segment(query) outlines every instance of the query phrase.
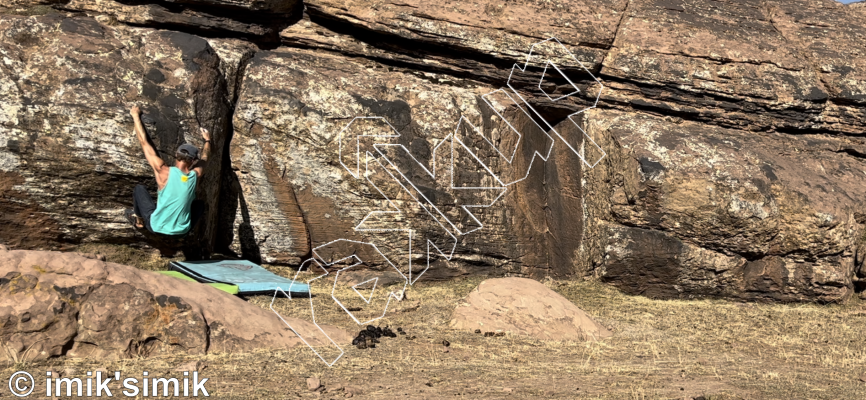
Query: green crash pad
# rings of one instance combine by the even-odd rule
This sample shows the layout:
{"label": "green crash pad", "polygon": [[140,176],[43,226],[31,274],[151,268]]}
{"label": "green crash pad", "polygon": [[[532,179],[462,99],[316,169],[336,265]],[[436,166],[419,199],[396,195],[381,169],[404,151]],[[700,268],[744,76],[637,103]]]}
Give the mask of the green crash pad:
{"label": "green crash pad", "polygon": [[[238,286],[229,284],[221,283],[205,283],[205,284],[234,295],[238,294],[239,290]],[[170,276],[184,280],[193,282],[197,282],[196,280],[180,272],[176,271],[156,271],[159,273],[165,275]]]}

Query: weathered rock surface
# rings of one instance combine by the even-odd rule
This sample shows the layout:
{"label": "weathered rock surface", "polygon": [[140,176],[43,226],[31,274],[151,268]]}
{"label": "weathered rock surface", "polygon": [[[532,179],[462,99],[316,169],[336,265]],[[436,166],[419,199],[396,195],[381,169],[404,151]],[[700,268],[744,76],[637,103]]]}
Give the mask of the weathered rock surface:
{"label": "weathered rock surface", "polygon": [[30,7],[34,5],[55,5],[64,3],[69,0],[0,0],[0,7],[15,8],[23,8]]}
{"label": "weathered rock surface", "polygon": [[866,124],[866,115],[863,110],[866,105],[866,85],[863,80],[866,67],[855,61],[866,54],[866,45],[862,40],[866,35],[866,12],[853,4],[847,6],[831,0],[809,1],[776,1],[768,2],[769,15],[777,28],[784,35],[791,45],[807,57],[820,78],[828,94],[829,99],[819,118],[821,128],[831,131],[854,135],[861,135]]}
{"label": "weathered rock surface", "polygon": [[601,277],[628,292],[660,297],[706,295],[790,301],[834,301],[851,294],[855,250],[862,234],[862,204],[866,191],[866,179],[862,161],[839,149],[850,144],[843,140],[813,135],[758,134],[651,116],[592,110],[587,128],[606,132],[622,145],[588,175],[587,190],[602,194],[587,206],[605,222],[586,230],[598,229],[604,256],[597,271]]}
{"label": "weathered rock surface", "polygon": [[727,126],[753,130],[780,129],[804,129],[819,123],[819,116],[828,99],[828,94],[814,68],[798,47],[792,46],[769,18],[763,0],[727,1],[712,3],[699,0],[634,0],[629,3],[612,48],[605,59],[602,74],[613,90],[607,93],[605,101],[627,103],[638,109],[653,109],[665,114]]}
{"label": "weathered rock surface", "polygon": [[[863,130],[860,79],[866,70],[852,62],[861,52],[862,11],[829,0],[793,2],[749,2],[631,1],[624,10],[612,43],[603,47],[605,56],[600,66],[592,64],[592,58],[576,50],[579,58],[596,70],[606,86],[599,105],[629,113],[588,113],[592,137],[605,142],[608,159],[595,169],[579,171],[586,180],[578,194],[587,206],[578,221],[583,225],[573,239],[581,244],[575,259],[577,274],[593,271],[628,291],[657,297],[718,296],[752,299],[837,301],[846,297],[865,273],[866,258],[861,253],[863,168],[864,140],[854,136],[826,137],[825,132],[847,134]],[[461,49],[483,47],[470,36],[462,37],[455,33],[483,27],[465,27],[447,10],[426,11],[423,5],[358,8],[358,2],[341,8],[329,2],[314,2],[308,9],[309,17],[283,31],[283,44],[364,56],[393,66],[445,73],[486,82],[499,82],[505,78],[468,60],[465,51],[443,62],[434,46],[387,45],[370,38],[392,35],[416,43],[434,43]],[[511,65],[507,51],[487,51],[489,66]],[[524,186],[509,194],[533,205],[530,188]],[[539,101],[538,93],[526,93],[535,106],[552,111],[556,106]],[[700,193],[696,187],[708,182],[712,195]],[[687,137],[678,144],[663,142],[670,136]],[[680,155],[667,146],[681,146]],[[653,253],[655,244],[667,250]],[[414,24],[427,17],[428,24]],[[627,147],[618,157],[620,145]]]}
{"label": "weathered rock surface", "polygon": [[229,102],[232,106],[236,103],[239,91],[244,74],[246,65],[249,61],[259,49],[256,45],[246,41],[238,39],[214,38],[206,39],[210,45],[216,52],[220,60],[220,70],[225,78],[227,86],[226,90]]}
{"label": "weathered rock surface", "polygon": [[[305,344],[274,314],[212,287],[122,265],[87,258],[71,253],[12,250],[0,250],[0,339],[21,359],[43,359],[60,356],[99,358],[122,358],[176,353],[201,354],[208,352],[249,351],[262,348],[283,349]],[[311,322],[285,317],[313,347],[330,343]],[[339,344],[352,340],[346,331],[324,325],[327,334]]]}
{"label": "weathered rock surface", "polygon": [[[506,3],[493,7],[463,2],[450,8],[412,2],[386,5],[335,0],[307,2],[306,18],[281,32],[284,45],[323,49],[350,55],[359,55],[395,65],[499,84],[506,80],[514,63],[525,63],[529,45],[555,35],[593,72],[603,79],[609,90],[603,93],[602,105],[619,109],[657,112],[711,124],[753,130],[777,130],[791,133],[822,132],[855,133],[863,128],[863,117],[857,105],[859,66],[848,62],[863,51],[860,38],[866,11],[831,0],[771,1],[724,1],[712,4],[696,0],[637,0],[628,2],[554,1],[541,6],[528,2]],[[518,80],[520,86],[534,82]]]}
{"label": "weathered rock surface", "polygon": [[[412,263],[426,267],[427,240],[442,248],[457,243],[452,261],[435,256],[427,277],[442,278],[464,274],[597,275],[627,291],[657,297],[717,296],[788,301],[837,301],[866,286],[866,244],[862,241],[865,140],[858,136],[866,124],[862,56],[866,11],[829,0],[755,0],[706,2],[690,0],[508,2],[501,4],[311,0],[303,16],[285,3],[237,4],[157,2],[135,5],[104,1],[74,0],[61,8],[75,4],[104,21],[164,27],[217,36],[238,36],[284,46],[264,51],[242,39],[210,38],[205,50],[189,52],[194,35],[97,23],[85,17],[0,17],[4,50],[13,62],[1,67],[6,80],[4,108],[3,132],[0,136],[0,220],[0,239],[28,249],[89,241],[123,243],[135,242],[113,210],[128,201],[128,193],[104,188],[130,186],[150,177],[126,124],[125,109],[132,101],[180,105],[172,99],[208,98],[208,113],[227,117],[221,136],[232,141],[218,152],[225,158],[218,183],[208,184],[212,217],[207,242],[265,262],[294,264],[312,255],[316,247],[339,238],[373,242],[405,267],[409,245],[405,233],[368,229],[413,228]],[[553,46],[530,49],[531,44],[555,35],[605,84],[597,109],[576,120],[608,154],[601,164],[587,170],[556,137],[552,142],[531,118],[501,97],[489,107],[481,97],[503,86],[513,70],[512,83],[550,125],[581,143],[581,135],[566,116],[595,103],[594,79]],[[499,175],[512,180],[530,174],[490,207],[472,209],[477,222],[461,206],[495,199],[496,190],[452,190],[447,181],[427,177],[415,160],[432,169],[435,148],[453,133]],[[384,116],[402,136],[389,139],[362,138],[360,157],[341,153],[341,131],[355,116]],[[185,134],[190,141],[199,123],[189,104],[160,108],[148,129],[174,133],[156,138],[165,153]],[[408,152],[390,146],[386,151],[393,164],[373,165],[368,179],[351,176],[341,164],[365,166],[366,150],[377,156],[374,141],[405,144]],[[465,154],[457,154],[457,181],[491,187],[492,179]],[[566,94],[571,88],[565,80],[543,72],[547,58],[557,63],[582,91],[562,101],[550,101],[544,93]],[[54,140],[70,147],[60,161],[44,148]],[[284,6],[291,18],[251,20]],[[363,248],[359,254],[374,269],[386,266]],[[345,256],[355,251],[343,241],[327,257]],[[553,160],[532,162],[534,152],[550,149]],[[515,151],[509,164],[480,135],[502,150]],[[347,134],[384,129],[370,121]],[[462,115],[482,132],[456,126]],[[503,117],[523,134],[519,142],[504,124]],[[72,85],[95,69],[99,79]],[[88,37],[71,25],[96,26]],[[150,70],[159,70],[165,80],[151,83]],[[425,196],[425,210],[413,200],[419,192]],[[197,82],[218,79],[206,92]],[[530,65],[524,73],[511,67],[525,61]],[[99,147],[102,155],[78,156]],[[407,193],[398,182],[416,183]]]}
{"label": "weathered rock surface", "polygon": [[152,170],[147,164],[134,133],[128,108],[136,104],[141,105],[143,122],[161,157],[171,165],[177,146],[185,142],[203,145],[197,127],[205,127],[212,132],[214,148],[208,171],[199,185],[196,196],[207,203],[208,211],[198,229],[206,247],[211,248],[215,236],[223,147],[228,134],[229,103],[219,58],[205,40],[185,33],[103,25],[90,18],[69,18],[56,15],[34,17],[0,16],[0,52],[6,61],[0,69],[0,90],[3,100],[0,110],[0,206],[0,240],[19,248],[48,248],[85,242],[129,243],[138,240],[121,214],[124,207],[130,207],[133,185],[147,183],[156,193]]}
{"label": "weathered rock surface", "polygon": [[[306,11],[315,22],[334,31],[352,34],[365,43],[357,45],[350,40],[338,39],[333,48],[342,52],[422,65],[421,69],[438,71],[451,70],[470,75],[480,80],[505,82],[513,64],[526,62],[531,45],[554,34],[580,58],[592,70],[598,70],[606,52],[613,43],[618,23],[628,1],[560,0],[549,2],[519,1],[494,4],[454,1],[435,3],[413,0],[394,3],[380,3],[370,0],[347,2],[339,0],[314,0],[306,2]],[[296,37],[294,29],[281,33],[284,42],[291,43],[311,39]]]}
{"label": "weathered rock surface", "polygon": [[246,0],[233,1],[211,0],[167,0],[141,4],[108,0],[64,0],[60,8],[67,10],[82,11],[92,15],[105,15],[127,24],[189,31],[198,33],[223,35],[228,34],[244,36],[252,40],[275,41],[280,30],[292,22],[293,16],[300,13],[301,2],[296,0],[274,0],[268,1]]}
{"label": "weathered rock surface", "polygon": [[[412,242],[413,263],[426,265],[427,239],[446,251],[459,239],[452,264],[437,256],[429,276],[448,277],[495,266],[517,271],[528,268],[551,274],[568,275],[568,265],[573,265],[581,224],[580,196],[572,178],[579,176],[579,159],[563,146],[555,147],[547,164],[538,159],[529,176],[511,196],[505,196],[496,207],[476,211],[483,228],[475,234],[460,237],[444,222],[425,213],[400,185],[416,184],[429,201],[464,232],[477,227],[458,206],[495,201],[501,190],[478,190],[474,198],[464,198],[460,190],[449,189],[451,174],[445,170],[451,163],[449,150],[433,150],[456,128],[462,114],[475,126],[486,128],[486,132],[506,130],[506,126],[479,97],[497,89],[486,85],[456,86],[447,83],[447,77],[386,68],[378,63],[302,50],[260,52],[249,62],[234,116],[235,133],[231,154],[243,193],[236,223],[252,225],[255,247],[266,262],[291,263],[310,253],[313,247],[342,238],[363,241],[373,240],[388,256],[407,266],[408,238],[395,232],[359,232],[365,229],[414,229],[416,234]],[[545,152],[552,143],[525,114],[504,104],[510,122],[527,135],[520,143],[502,133],[518,155],[510,165],[502,160],[477,132],[460,128],[456,134],[501,176],[516,180],[526,176],[534,150]],[[354,179],[340,163],[357,165],[353,137],[367,127],[367,134],[394,134],[382,121],[362,120],[342,133],[344,126],[356,116],[382,116],[402,135],[390,142],[404,145],[413,156],[398,148],[388,154],[395,167],[373,167],[372,180]],[[458,148],[454,183],[463,187],[489,187],[498,186],[482,168]],[[391,219],[374,218],[354,229],[370,211],[390,209],[385,195],[402,214]],[[437,178],[424,174],[416,162],[430,166],[436,158]],[[364,151],[377,152],[370,141],[363,141]],[[563,121],[559,129],[569,129],[571,121]],[[403,172],[409,181],[394,178]],[[347,250],[335,260],[353,254]],[[361,260],[377,258],[368,253]],[[245,253],[241,240],[238,252]],[[575,193],[564,199],[562,193]]]}
{"label": "weathered rock surface", "polygon": [[453,329],[473,331],[479,329],[485,332],[502,332],[548,340],[596,340],[611,336],[611,332],[591,319],[586,313],[568,300],[535,280],[520,278],[499,278],[482,281],[455,309],[450,325]]}

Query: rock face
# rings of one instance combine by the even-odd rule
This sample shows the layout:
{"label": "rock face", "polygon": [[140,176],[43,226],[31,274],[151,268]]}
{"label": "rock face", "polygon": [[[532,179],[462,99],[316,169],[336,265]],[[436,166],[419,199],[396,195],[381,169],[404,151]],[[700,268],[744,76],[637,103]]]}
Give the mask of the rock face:
{"label": "rock face", "polygon": [[[503,190],[466,151],[457,147],[453,182],[462,187],[491,188],[467,194],[465,189],[451,189],[450,158],[448,135],[463,115],[472,126],[508,129],[481,97],[498,88],[479,84],[460,87],[428,80],[446,78],[431,74],[426,80],[407,70],[390,71],[376,64],[302,50],[259,52],[249,61],[235,112],[232,157],[243,192],[236,223],[250,223],[256,236],[253,243],[265,262],[293,263],[311,252],[312,248],[342,238],[360,241],[373,241],[408,274],[408,238],[392,230],[413,229],[412,252],[415,264],[426,265],[427,240],[446,252],[455,248],[451,263],[436,252],[427,276],[443,278],[459,274],[477,273],[494,266],[517,272],[530,268],[566,276],[574,263],[582,216],[574,178],[580,175],[579,159],[561,147],[553,149],[553,160],[539,163],[515,194],[500,201],[501,207],[478,210],[478,224],[459,206],[494,203]],[[405,147],[386,150],[392,163],[363,165],[361,171],[370,170],[370,180],[351,177],[343,165],[358,165],[357,147],[352,140],[360,135],[397,133],[380,120],[359,120],[343,132],[346,123],[356,116],[383,116],[401,136],[392,141]],[[516,157],[512,164],[505,163],[465,121],[455,135],[502,177],[512,181],[526,177],[532,157]],[[526,115],[511,107],[504,115],[523,132],[532,135],[519,143],[510,143],[519,155],[550,149],[551,142]],[[461,224],[455,229],[420,208],[412,196],[401,188],[412,183],[438,211]],[[369,212],[388,209],[403,213],[391,219],[377,217],[357,226]],[[425,175],[419,164],[437,168],[436,178]],[[363,141],[361,154],[378,151],[370,141]],[[478,235],[456,235],[483,226]],[[573,129],[570,121],[564,121],[559,129]],[[367,253],[359,258],[365,262],[376,256]],[[520,264],[504,263],[500,260],[520,260]],[[576,193],[570,198],[561,198],[561,193]],[[353,253],[347,249],[334,260]],[[246,254],[242,240],[237,251]],[[466,262],[477,264],[469,270]],[[402,173],[406,179],[394,179]],[[392,199],[393,208],[384,199]]]}
{"label": "rock face", "polygon": [[[458,72],[483,81],[503,81],[507,79],[512,64],[525,61],[531,46],[555,32],[558,39],[571,48],[588,68],[596,72],[614,40],[617,26],[628,1],[562,0],[541,3],[530,1],[491,3],[452,1],[434,3],[415,0],[384,4],[369,0],[349,2],[338,0],[314,0],[305,2],[310,19],[317,24],[338,32],[345,32],[347,28],[368,45],[358,45],[347,39],[331,39],[332,48],[341,52],[408,63],[423,70]],[[292,27],[281,34],[284,43],[291,44],[309,40],[308,45],[320,47],[321,39],[299,37],[295,34],[296,28]]]}
{"label": "rock face", "polygon": [[[246,351],[261,348],[282,349],[304,344],[274,313],[250,304],[236,297],[211,287],[125,266],[83,257],[72,253],[0,250],[0,290],[2,297],[0,304],[0,339],[21,359],[43,359],[60,356],[103,358],[123,358],[177,353],[202,354],[207,352]],[[312,323],[288,317],[293,327],[314,347],[329,343]],[[346,343],[351,340],[347,332],[325,325],[326,332],[338,343]]]}
{"label": "rock face", "polygon": [[300,14],[302,3],[296,0],[252,1],[248,0],[232,1],[210,0],[182,1],[170,0],[141,4],[108,0],[58,0],[59,8],[66,10],[80,11],[110,16],[117,21],[133,25],[182,30],[211,35],[239,35],[255,41],[276,41],[280,30],[288,25],[296,15]]}
{"label": "rock face", "polygon": [[604,74],[610,77],[612,89],[610,101],[629,103],[638,108],[658,110],[667,114],[700,121],[712,120],[714,124],[750,130],[785,129],[802,129],[817,124],[819,115],[829,96],[813,66],[775,25],[762,0],[726,1],[722,13],[713,4],[697,0],[671,1],[638,0],[631,2],[621,22],[614,45],[604,62]]}
{"label": "rock face", "polygon": [[[374,270],[388,267],[371,248],[338,241],[321,255],[316,248],[342,238],[371,243],[406,271],[438,279],[467,274],[524,274],[528,276],[596,276],[630,293],[666,298],[706,296],[779,301],[839,301],[866,287],[866,246],[863,239],[866,142],[859,136],[866,125],[865,67],[853,61],[866,52],[862,40],[866,10],[828,0],[755,0],[707,2],[696,0],[571,1],[450,2],[309,0],[303,14],[297,2],[127,2],[72,0],[52,3],[56,9],[81,11],[77,16],[0,16],[3,55],[0,118],[0,240],[25,248],[47,248],[87,242],[140,243],[120,220],[119,209],[129,204],[125,188],[150,179],[124,110],[135,101],[147,105],[148,126],[162,152],[194,136],[199,124],[215,129],[221,168],[200,193],[210,201],[205,247],[233,251],[255,261],[293,265],[313,255],[327,262],[355,254]],[[588,136],[607,154],[594,168],[587,168],[565,144],[589,153]],[[533,113],[497,91],[507,84],[537,112]],[[587,68],[572,62],[554,42],[532,45],[553,35]],[[27,1],[2,2],[9,12],[27,14]],[[448,167],[454,146],[454,187]],[[188,31],[161,31],[124,24]],[[383,117],[354,122],[354,116]]]}
{"label": "rock face", "polygon": [[[663,118],[606,111],[591,112],[589,128],[607,132],[622,144],[621,155],[615,154],[595,172],[590,190],[610,194],[607,199],[597,199],[588,208],[602,207],[596,212],[609,216],[619,224],[603,223],[598,228],[608,236],[601,239],[606,255],[598,274],[627,291],[657,297],[705,295],[797,301],[808,299],[827,301],[843,297],[852,285],[855,249],[862,233],[861,199],[866,196],[861,161],[838,149],[846,142],[817,135],[758,135],[686,121],[671,122]],[[613,167],[619,160],[632,168]]]}
{"label": "rock face", "polygon": [[497,278],[483,281],[455,309],[450,325],[453,329],[473,331],[479,329],[484,332],[502,332],[548,340],[596,340],[611,336],[611,332],[591,319],[586,313],[565,298],[534,280],[522,278]]}
{"label": "rock face", "polygon": [[[197,189],[197,197],[206,201],[208,212],[199,227],[199,236],[214,238],[221,179],[222,150],[227,136],[229,107],[225,81],[219,68],[220,59],[204,39],[184,33],[134,28],[105,26],[89,18],[70,18],[49,15],[36,17],[0,16],[0,34],[4,38],[2,52],[7,61],[0,73],[0,89],[4,98],[0,121],[0,186],[3,192],[1,237],[16,248],[48,248],[84,242],[128,243],[137,240],[122,216],[122,208],[131,206],[131,188],[138,183],[148,183],[155,194],[153,174],[133,133],[128,108],[136,104],[141,105],[145,127],[161,157],[171,166],[176,148],[184,142],[203,145],[197,127],[205,127],[212,132],[214,149],[210,159],[211,165]],[[212,240],[206,240],[206,247],[213,247]]]}

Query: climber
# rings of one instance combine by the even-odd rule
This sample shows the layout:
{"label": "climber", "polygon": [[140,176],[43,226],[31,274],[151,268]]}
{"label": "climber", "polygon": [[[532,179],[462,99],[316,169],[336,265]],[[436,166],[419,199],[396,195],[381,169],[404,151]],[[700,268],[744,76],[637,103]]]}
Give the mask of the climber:
{"label": "climber", "polygon": [[139,229],[146,228],[152,232],[171,237],[183,237],[193,228],[203,212],[203,202],[194,200],[197,181],[203,174],[210,151],[210,134],[206,129],[200,128],[204,143],[203,153],[199,159],[199,150],[191,144],[183,144],[177,148],[175,165],[170,167],[160,158],[148,140],[141,121],[139,107],[133,106],[130,111],[134,121],[134,129],[148,162],[153,169],[158,187],[158,196],[156,205],[144,185],[136,185],[133,195],[133,209],[126,210],[125,217]]}

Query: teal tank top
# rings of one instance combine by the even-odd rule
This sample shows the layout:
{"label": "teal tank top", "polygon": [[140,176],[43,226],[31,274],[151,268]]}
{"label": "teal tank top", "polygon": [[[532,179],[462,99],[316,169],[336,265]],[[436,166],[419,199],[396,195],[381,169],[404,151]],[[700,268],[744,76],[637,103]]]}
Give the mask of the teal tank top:
{"label": "teal tank top", "polygon": [[178,235],[187,233],[190,228],[190,212],[191,204],[195,197],[195,191],[197,179],[196,171],[191,170],[185,175],[176,167],[170,167],[169,175],[165,187],[158,192],[157,203],[156,207],[150,218],[151,229],[155,232],[168,235]]}

